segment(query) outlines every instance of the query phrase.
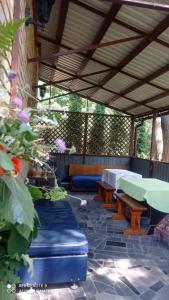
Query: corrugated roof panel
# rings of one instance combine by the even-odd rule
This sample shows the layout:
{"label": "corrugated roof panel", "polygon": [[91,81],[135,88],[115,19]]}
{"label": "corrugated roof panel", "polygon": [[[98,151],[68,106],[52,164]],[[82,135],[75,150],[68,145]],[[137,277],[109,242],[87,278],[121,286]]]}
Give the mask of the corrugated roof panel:
{"label": "corrugated roof panel", "polygon": [[85,79],[90,81],[96,84],[100,82],[108,73],[109,72],[104,72],[104,73],[93,75],[85,77]]}
{"label": "corrugated roof panel", "polygon": [[101,71],[106,69],[109,68],[105,66],[90,60],[87,65],[84,69],[82,73],[83,74],[91,73],[92,72]]}
{"label": "corrugated roof panel", "polygon": [[[141,30],[143,30],[146,32],[151,32],[154,28],[154,27],[158,25],[158,23],[168,14],[166,13],[161,11],[149,9],[142,8],[123,5],[119,13],[117,18]],[[156,2],[154,0],[152,1]]]}
{"label": "corrugated roof panel", "polygon": [[[133,103],[133,102],[130,101],[126,99],[121,97],[121,98],[116,101],[112,103],[112,105],[120,109],[124,109],[134,104]],[[110,104],[111,106],[111,103]]]}
{"label": "corrugated roof panel", "polygon": [[150,105],[154,108],[158,108],[162,107],[169,106],[169,96],[162,98],[158,100],[151,102]]}
{"label": "corrugated roof panel", "polygon": [[103,102],[105,102],[111,99],[114,95],[115,94],[106,91],[102,89],[99,89],[93,96],[94,98]]}
{"label": "corrugated roof panel", "polygon": [[73,48],[81,47],[82,46],[89,45],[93,40],[97,32],[103,21],[103,18],[92,13],[83,8],[80,7],[70,2],[69,7],[68,13],[64,30],[63,38],[62,39],[62,43]]}
{"label": "corrugated roof panel", "polygon": [[87,83],[81,80],[74,80],[73,83],[73,89],[76,90],[85,88],[90,87],[93,85],[88,83]]}
{"label": "corrugated roof panel", "polygon": [[137,115],[144,113],[146,113],[152,110],[150,110],[150,109],[144,106],[139,105],[141,106],[138,107],[128,111],[129,113]]}
{"label": "corrugated roof panel", "polygon": [[85,2],[83,3],[87,4],[92,7],[99,9],[101,11],[106,13],[107,12],[108,12],[111,6],[111,3],[107,2],[104,2],[96,0],[91,0],[93,1],[89,0],[82,0],[78,2]]}
{"label": "corrugated roof panel", "polygon": [[[143,39],[138,39],[140,40],[131,41],[107,47],[97,49],[94,54],[93,57],[110,65],[112,65],[116,66],[120,60],[122,60],[128,53],[134,49],[134,47]],[[111,26],[109,29],[106,33],[101,42],[106,42],[114,40],[117,40],[129,37],[136,35],[137,34],[133,34],[133,32],[125,28],[114,23],[113,22]]]}
{"label": "corrugated roof panel", "polygon": [[161,93],[161,90],[158,89],[147,84],[144,85],[135,90],[131,92],[126,95],[127,96],[133,99],[134,100],[139,101],[137,102],[143,101],[149,98],[157,95]]}
{"label": "corrugated roof panel", "polygon": [[168,44],[169,42],[169,28],[167,28],[159,37],[160,39],[166,41]]}
{"label": "corrugated roof panel", "polygon": [[153,80],[152,79],[152,83],[158,84],[160,86],[164,88],[169,89],[169,72],[167,72],[162,75]]}
{"label": "corrugated roof panel", "polygon": [[71,54],[73,55],[63,56],[59,57],[58,62],[58,67],[62,68],[63,70],[68,71],[73,74],[76,74],[83,60],[84,59],[77,54]]}
{"label": "corrugated roof panel", "polygon": [[92,91],[94,91],[94,87],[93,90],[91,87],[91,89],[80,92],[80,93],[84,95],[84,97],[87,96],[89,96]]}
{"label": "corrugated roof panel", "polygon": [[125,71],[133,74],[140,77],[144,77],[150,74],[169,62],[169,49],[155,42],[153,42],[147,47],[134,59],[125,67],[124,68]]}
{"label": "corrugated roof panel", "polygon": [[128,76],[124,75],[120,73],[118,73],[118,74],[104,85],[106,87],[110,89],[112,89],[117,92],[120,92],[132,85],[133,85],[138,81]]}

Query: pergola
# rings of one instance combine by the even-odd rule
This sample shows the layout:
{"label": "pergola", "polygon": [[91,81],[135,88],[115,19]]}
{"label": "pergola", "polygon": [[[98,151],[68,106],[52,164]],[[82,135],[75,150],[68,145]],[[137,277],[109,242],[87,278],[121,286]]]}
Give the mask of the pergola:
{"label": "pergola", "polygon": [[103,1],[95,0],[91,1],[87,0],[59,0],[53,5],[49,21],[45,27],[44,31],[38,30],[36,34],[36,41],[39,46],[39,56],[28,58],[28,63],[39,62],[39,79],[46,83],[43,85],[53,85],[109,107],[123,112],[134,117],[151,116],[161,113],[167,113],[169,109],[169,89],[168,85],[169,73],[169,39],[168,35],[169,31],[169,5],[167,0],[153,0],[149,1],[131,0],[111,0]]}

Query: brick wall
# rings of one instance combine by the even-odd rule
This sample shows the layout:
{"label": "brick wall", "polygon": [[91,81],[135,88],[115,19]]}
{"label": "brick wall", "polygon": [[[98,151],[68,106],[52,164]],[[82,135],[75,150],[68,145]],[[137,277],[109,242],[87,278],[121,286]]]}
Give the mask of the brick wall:
{"label": "brick wall", "polygon": [[[17,86],[22,89],[25,89],[27,86],[27,90],[31,95],[36,96],[34,90],[32,90],[32,86],[37,84],[38,69],[38,65],[35,63],[27,65],[27,57],[37,56],[37,48],[35,45],[35,35],[34,26],[32,25],[27,26],[23,25],[19,30],[16,36],[13,44],[13,48],[7,59],[3,63],[6,70],[11,68],[15,70],[18,74],[17,79],[13,81],[11,88],[11,92],[14,96],[16,93],[16,88]],[[25,9],[27,5],[30,8],[32,17],[33,15],[33,11],[32,4],[34,0],[11,0],[3,1],[5,0],[0,0],[0,21],[5,22],[14,18],[21,18],[25,17]],[[27,102],[30,101],[29,96],[20,90],[18,94],[23,97],[25,105],[26,107]],[[32,100],[32,105],[34,104]]]}

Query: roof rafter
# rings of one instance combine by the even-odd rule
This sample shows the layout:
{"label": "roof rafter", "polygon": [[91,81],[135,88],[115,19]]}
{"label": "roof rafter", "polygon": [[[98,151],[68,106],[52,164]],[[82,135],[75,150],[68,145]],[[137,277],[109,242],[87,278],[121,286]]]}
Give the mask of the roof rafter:
{"label": "roof rafter", "polygon": [[[137,82],[133,85],[132,85],[129,87],[123,90],[121,93],[123,96],[131,92],[144,85],[145,84],[146,84],[162,75],[169,71],[169,64],[166,65],[161,68],[160,68],[151,74],[146,77],[142,82]],[[112,104],[113,102],[119,99],[119,97],[115,97],[111,99]],[[155,85],[153,86],[158,88],[158,85],[154,84],[152,85]],[[166,89],[166,93],[168,90],[169,89]]]}
{"label": "roof rafter", "polygon": [[[92,12],[100,16],[105,17],[106,17],[106,13],[92,7],[84,3],[77,0],[70,0],[71,2]],[[149,33],[139,29],[123,21],[116,18],[112,21],[115,22],[117,24],[122,26],[123,27],[128,28],[128,29],[133,31],[139,34],[141,34],[149,36]],[[167,42],[155,37],[150,37],[155,41],[169,48],[169,43],[167,43]]]}
{"label": "roof rafter", "polygon": [[[118,70],[121,74],[125,75],[142,82],[144,82],[146,81],[142,78],[136,76],[132,74],[131,74],[128,72],[121,70],[116,67],[113,67],[110,65],[106,63],[100,61],[92,57],[91,56],[90,61],[92,61],[108,68],[111,70],[113,68],[116,70]],[[55,40],[45,36],[41,34],[38,35],[40,38],[52,43],[55,43]],[[148,84],[155,87],[160,89],[164,91],[166,90],[166,89],[156,84],[153,84],[149,82],[145,82]],[[65,45],[61,44],[61,48],[62,47],[69,50],[73,50],[72,48]],[[82,52],[77,53],[81,56],[86,57],[88,57],[88,55]]]}
{"label": "roof rafter", "polygon": [[[28,63],[32,63],[38,61],[49,60],[47,59],[57,58],[61,56],[65,56],[70,55],[88,50],[94,51],[96,49],[111,46],[123,43],[130,41],[140,39],[144,37],[141,35],[135,35],[137,36],[133,36],[126,38],[120,39],[98,44],[94,44],[70,50],[64,50],[57,52],[53,52],[49,54],[46,56],[40,56],[28,59]],[[90,55],[87,59],[89,61],[90,59]],[[79,73],[78,71],[78,73],[77,76]]]}
{"label": "roof rafter", "polygon": [[[72,91],[72,93],[75,93],[81,97],[84,98],[91,100],[91,101],[96,103],[101,104],[111,109],[116,109],[114,110],[119,111],[123,113],[128,115],[129,116],[133,116],[133,114],[127,113],[124,112],[124,111],[113,106],[111,106],[105,103],[101,103],[101,102],[91,98],[91,97],[84,95],[79,92],[75,91]],[[55,86],[66,91],[71,91],[67,88],[58,86],[59,85],[54,84],[54,86]],[[41,78],[38,78],[42,81],[47,82],[45,79]]]}
{"label": "roof rafter", "polygon": [[164,11],[168,11],[169,13],[169,4],[162,3],[158,3],[158,2],[154,0],[152,3],[152,1],[144,0],[101,0],[99,1],[106,2],[111,2],[116,4],[120,4],[133,6],[138,7],[152,9]]}
{"label": "roof rafter", "polygon": [[[113,4],[110,9],[103,21],[92,42],[92,44],[99,44],[107,31],[112,23],[114,19],[118,13],[121,7],[121,5],[115,5]],[[80,67],[77,73],[78,75],[81,74],[88,63],[90,59],[94,53],[96,49],[95,47],[95,49],[91,49],[88,53],[88,58],[85,58]]]}
{"label": "roof rafter", "polygon": [[[149,103],[153,102],[157,100],[161,100],[159,99],[169,96],[169,90],[164,92],[149,98],[141,102],[140,104],[147,105],[147,103]],[[136,104],[131,106],[127,108],[126,109],[126,110],[130,110],[134,109],[137,105]]]}
{"label": "roof rafter", "polygon": [[[149,45],[150,45],[152,41],[152,37],[151,39],[149,36],[144,39],[130,52],[125,56],[117,66],[117,68],[121,70],[128,64],[139,54]],[[169,24],[169,15],[166,16],[152,31],[150,35],[153,36],[158,37],[164,30],[168,28]],[[112,69],[109,74],[108,74],[101,80],[99,84],[102,86],[104,85],[118,73],[119,71]],[[91,96],[98,91],[99,88],[98,88],[89,96]]]}
{"label": "roof rafter", "polygon": [[[64,79],[56,81],[51,81],[47,84],[43,84],[34,86],[31,88],[37,88],[53,84],[54,83],[58,84],[59,83],[69,81],[75,79],[79,79],[95,75],[107,72],[111,69],[104,69],[104,70],[93,72],[81,75],[76,75],[73,77],[71,77]],[[62,69],[61,72],[63,72]],[[57,69],[58,71],[58,68]]]}
{"label": "roof rafter", "polygon": [[[82,81],[91,85],[93,85],[93,88],[98,87],[98,86],[107,92],[113,93],[114,94],[120,96],[120,94],[114,91],[104,87],[100,87],[98,84],[94,84],[94,83],[90,81],[85,79],[81,79]],[[41,63],[47,67],[57,70],[64,73],[65,74],[72,76],[74,75],[69,72],[56,67],[48,64],[46,63]],[[125,96],[123,98],[132,102],[136,104],[138,103],[137,101],[129,97]],[[148,105],[144,104],[146,105],[142,105],[148,108],[152,109],[152,107]],[[109,103],[107,103],[109,106],[110,108],[112,105],[110,107]],[[54,81],[53,84],[55,85]],[[61,86],[60,88],[62,88]]]}
{"label": "roof rafter", "polygon": [[[38,99],[40,102],[48,101],[53,99],[65,96],[70,94],[79,92],[87,90],[92,88],[94,87],[88,87],[86,88],[81,89],[74,91],[69,91],[69,92],[64,94],[51,97],[47,98],[42,100]],[[46,83],[46,85],[49,85],[49,83]],[[57,82],[54,83],[57,84]]]}
{"label": "roof rafter", "polygon": [[[60,46],[62,39],[63,34],[66,21],[67,14],[69,5],[69,0],[62,0],[60,4],[59,14],[58,25],[56,32],[56,36],[55,41],[56,44],[55,51],[58,52],[60,48]],[[57,57],[55,57],[54,62],[55,65],[57,62]],[[54,75],[52,71],[51,76],[51,81]]]}

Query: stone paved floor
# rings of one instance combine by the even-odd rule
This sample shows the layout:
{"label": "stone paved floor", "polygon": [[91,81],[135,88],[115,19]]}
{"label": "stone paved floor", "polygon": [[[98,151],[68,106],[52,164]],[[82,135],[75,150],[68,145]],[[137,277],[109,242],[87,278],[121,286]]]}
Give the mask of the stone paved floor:
{"label": "stone paved floor", "polygon": [[153,236],[132,236],[124,237],[122,231],[129,224],[125,221],[112,221],[111,218],[113,212],[109,210],[104,210],[99,208],[100,202],[95,203],[93,200],[93,195],[88,193],[83,193],[79,194],[72,194],[88,201],[86,208],[80,208],[78,199],[70,199],[71,204],[75,213],[82,230],[87,236],[89,243],[88,273],[86,282],[80,283],[76,290],[71,289],[69,285],[56,286],[46,292],[37,292],[32,294],[26,293],[21,293],[17,295],[17,300],[103,300],[138,299],[149,300],[153,299],[157,300],[169,300],[169,247],[154,239]]}

